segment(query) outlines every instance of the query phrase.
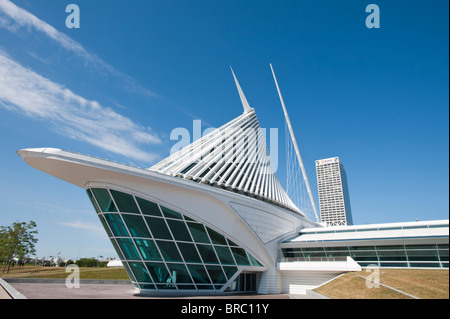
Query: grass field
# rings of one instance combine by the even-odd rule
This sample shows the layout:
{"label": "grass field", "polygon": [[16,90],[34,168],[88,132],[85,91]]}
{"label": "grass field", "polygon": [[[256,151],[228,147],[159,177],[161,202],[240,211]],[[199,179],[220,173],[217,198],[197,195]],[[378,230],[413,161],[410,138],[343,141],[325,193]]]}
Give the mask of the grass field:
{"label": "grass field", "polygon": [[385,285],[422,299],[449,299],[449,270],[421,269],[380,269],[380,284],[379,288],[367,288],[365,279],[359,276],[367,277],[372,273],[364,271],[353,273],[348,273],[339,277],[323,286],[319,287],[315,291],[328,297],[334,299],[411,299],[411,297],[384,286]]}
{"label": "grass field", "polygon": [[[0,278],[37,278],[60,279],[65,279],[68,277],[69,273],[65,271],[65,267],[46,267],[31,265],[26,265],[23,267],[15,266],[10,269],[9,273],[2,273],[3,267],[0,270]],[[102,268],[80,267],[80,279],[92,279],[115,280],[130,280],[124,268]]]}

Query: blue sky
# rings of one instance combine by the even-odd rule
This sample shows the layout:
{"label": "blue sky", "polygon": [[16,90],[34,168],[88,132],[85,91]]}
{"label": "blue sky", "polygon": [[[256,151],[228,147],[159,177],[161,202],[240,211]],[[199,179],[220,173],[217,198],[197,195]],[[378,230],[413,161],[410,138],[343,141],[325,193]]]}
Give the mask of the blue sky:
{"label": "blue sky", "polygon": [[[243,112],[230,70],[232,66],[251,106],[255,108],[262,127],[279,129],[278,174],[283,184],[286,179],[284,141],[285,127],[283,115],[268,63],[274,67],[306,166],[313,168],[315,159],[339,156],[346,167],[354,222],[359,224],[442,219],[448,219],[449,205],[449,91],[448,1],[282,1],[110,1],[0,0],[0,202],[0,225],[8,225],[16,221],[36,220],[39,232],[38,257],[60,254],[66,257],[116,256],[83,190],[31,168],[15,152],[21,148],[56,147],[147,168],[168,155],[175,142],[170,140],[170,132],[179,126],[192,130],[193,120],[201,120],[204,128],[220,126]],[[65,7],[74,2],[80,7],[80,29],[67,29]],[[380,9],[380,29],[366,28],[366,5],[376,3]]]}

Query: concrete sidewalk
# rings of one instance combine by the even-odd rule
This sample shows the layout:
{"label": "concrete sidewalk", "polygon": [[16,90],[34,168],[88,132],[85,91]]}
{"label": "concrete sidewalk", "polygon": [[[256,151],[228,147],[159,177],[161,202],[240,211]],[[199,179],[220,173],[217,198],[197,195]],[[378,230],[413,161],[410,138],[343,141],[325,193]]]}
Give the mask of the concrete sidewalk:
{"label": "concrete sidewalk", "polygon": [[164,297],[143,295],[139,295],[131,283],[107,283],[107,281],[102,281],[102,283],[86,283],[80,282],[80,288],[67,288],[65,282],[57,281],[51,281],[45,282],[45,280],[33,281],[28,280],[6,279],[10,282],[8,283],[3,279],[3,283],[18,292],[23,298],[32,299],[160,299],[164,298],[189,299],[322,299],[323,296],[316,294],[299,295],[279,294],[268,295],[246,294],[232,294],[213,296],[182,296],[178,297],[170,296]]}

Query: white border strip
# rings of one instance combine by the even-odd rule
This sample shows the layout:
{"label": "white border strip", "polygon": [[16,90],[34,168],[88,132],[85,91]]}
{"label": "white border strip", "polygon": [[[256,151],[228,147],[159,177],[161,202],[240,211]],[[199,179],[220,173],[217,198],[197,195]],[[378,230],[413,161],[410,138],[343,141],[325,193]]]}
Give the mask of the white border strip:
{"label": "white border strip", "polygon": [[29,299],[13,287],[1,278],[0,279],[0,284],[11,297],[13,299]]}

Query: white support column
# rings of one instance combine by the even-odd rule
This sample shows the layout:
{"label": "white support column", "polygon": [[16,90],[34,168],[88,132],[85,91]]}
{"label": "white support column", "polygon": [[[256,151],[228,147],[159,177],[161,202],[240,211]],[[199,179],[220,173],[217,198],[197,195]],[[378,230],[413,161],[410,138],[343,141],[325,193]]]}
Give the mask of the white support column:
{"label": "white support column", "polygon": [[258,290],[258,294],[277,294],[281,292],[281,274],[278,272],[276,267],[273,267],[261,274],[261,277],[259,283]]}
{"label": "white support column", "polygon": [[307,189],[308,194],[314,211],[317,222],[320,222],[317,209],[315,204],[306,173],[302,159],[300,153],[295,137],[289,117],[283,100],[273,68],[271,64],[270,65],[273,76],[277,89],[279,96],[283,109],[285,117],[291,137],[296,153],[300,166],[302,173]]}

